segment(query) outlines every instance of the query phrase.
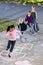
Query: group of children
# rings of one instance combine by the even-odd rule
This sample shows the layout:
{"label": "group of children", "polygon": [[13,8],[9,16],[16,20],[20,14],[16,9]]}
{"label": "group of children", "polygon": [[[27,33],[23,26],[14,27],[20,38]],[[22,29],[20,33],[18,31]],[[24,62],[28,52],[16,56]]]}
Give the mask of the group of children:
{"label": "group of children", "polygon": [[[22,33],[27,30],[27,24],[29,26],[30,30],[30,31],[33,35],[34,33],[39,31],[39,27],[37,21],[37,13],[34,6],[32,6],[32,11],[28,11],[27,16],[26,14],[25,20],[21,18],[19,19],[19,23],[18,27],[19,29]],[[26,24],[25,22],[26,20]]]}
{"label": "group of children", "polygon": [[[9,40],[8,39],[8,44],[6,50],[9,50],[8,57],[11,57],[11,52],[12,52],[15,45],[17,32],[20,36],[20,39],[23,37],[26,39],[23,35],[24,31],[25,33],[27,29],[27,24],[30,28],[30,33],[31,31],[33,35],[35,33],[33,32],[38,32],[39,30],[39,29],[36,19],[37,15],[36,17],[35,7],[33,5],[32,7],[32,12],[30,11],[29,10],[26,16],[25,20],[21,18],[19,20],[18,29],[20,30],[16,30],[14,26],[15,25],[12,25],[8,26],[6,35],[8,36]],[[23,22],[26,21],[27,21],[27,23]]]}
{"label": "group of children", "polygon": [[28,12],[26,16],[25,21],[27,21],[27,24],[30,28],[30,33],[31,31],[33,35],[34,33],[39,31],[39,27],[37,21],[37,14],[35,10],[35,8],[36,7],[32,6],[32,11],[28,11]]}

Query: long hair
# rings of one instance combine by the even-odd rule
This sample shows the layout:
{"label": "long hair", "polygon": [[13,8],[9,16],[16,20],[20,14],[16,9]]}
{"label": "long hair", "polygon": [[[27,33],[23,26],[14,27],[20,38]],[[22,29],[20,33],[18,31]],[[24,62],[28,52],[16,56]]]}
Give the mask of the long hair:
{"label": "long hair", "polygon": [[15,28],[15,26],[13,25],[11,25],[7,27],[7,32],[10,31],[10,28]]}
{"label": "long hair", "polygon": [[7,27],[7,32],[10,30],[10,26]]}

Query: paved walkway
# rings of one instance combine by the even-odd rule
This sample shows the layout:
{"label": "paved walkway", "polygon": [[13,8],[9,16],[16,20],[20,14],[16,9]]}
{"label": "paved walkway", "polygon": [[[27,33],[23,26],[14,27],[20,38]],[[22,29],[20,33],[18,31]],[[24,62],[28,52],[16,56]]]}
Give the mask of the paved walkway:
{"label": "paved walkway", "polygon": [[[13,20],[17,20],[21,17],[25,17],[27,13],[28,10],[31,10],[32,4],[27,5],[29,4],[26,5],[22,5],[10,4],[0,4],[0,18],[2,19]],[[42,16],[43,12],[43,7],[41,6],[39,6],[35,5],[36,9],[36,10],[38,13],[38,23],[43,23],[42,21],[43,19],[43,14]]]}
{"label": "paved walkway", "polygon": [[[22,43],[19,41],[17,41],[15,47],[14,46],[14,51],[13,51],[11,59],[10,60],[7,56],[7,52],[4,51],[5,50],[7,45],[7,41],[8,41],[5,35],[5,31],[0,33],[0,65],[15,65],[15,63],[20,61],[21,62],[23,63],[26,59],[26,63],[29,62],[31,64],[28,64],[28,65],[32,64],[30,65],[43,65],[43,31],[42,27],[43,29],[43,24],[39,24],[40,26],[40,32],[36,33],[38,34],[33,35],[28,32],[26,35],[28,42],[29,43]],[[2,52],[3,51],[3,54]],[[1,55],[1,53],[2,53],[2,54]],[[17,65],[18,65],[18,64],[17,63]],[[20,63],[20,65],[21,65],[21,64]]]}
{"label": "paved walkway", "polygon": [[[21,43],[21,42],[17,40],[16,44],[14,48],[14,51],[13,51],[11,59],[10,60],[7,56],[7,52],[4,51],[5,50],[7,45],[7,41],[8,41],[5,35],[5,30],[4,32],[0,32],[0,65],[15,65],[15,62],[16,64],[19,60],[20,61],[19,64],[22,60],[22,63],[19,65],[21,65],[21,64],[26,62],[27,64],[26,65],[28,64],[29,65],[31,64],[32,65],[43,65],[43,14],[42,16],[43,12],[43,7],[35,5],[37,7],[38,17],[38,21],[40,29],[40,32],[36,33],[38,34],[33,35],[28,32],[26,32],[28,33],[24,35],[28,38],[27,39],[28,43],[24,42],[26,43]],[[19,17],[25,17],[26,14],[28,10],[31,10],[31,6],[33,5],[24,5],[26,6],[22,5],[10,4],[0,4],[0,18],[5,19],[9,19],[18,20]],[[27,63],[31,63],[29,64]],[[18,65],[17,63],[16,65]],[[22,64],[24,65],[26,64]],[[3,54],[2,52],[3,51]]]}

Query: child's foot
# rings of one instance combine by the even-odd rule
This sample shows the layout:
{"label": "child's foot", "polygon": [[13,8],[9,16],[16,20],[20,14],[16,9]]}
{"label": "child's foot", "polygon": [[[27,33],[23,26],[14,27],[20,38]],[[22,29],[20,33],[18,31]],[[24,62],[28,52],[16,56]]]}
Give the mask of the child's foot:
{"label": "child's foot", "polygon": [[8,50],[7,48],[6,50]]}
{"label": "child's foot", "polygon": [[11,58],[11,56],[12,55],[8,54],[8,57]]}
{"label": "child's foot", "polygon": [[33,34],[34,34],[34,32],[30,32]]}
{"label": "child's foot", "polygon": [[25,41],[27,41],[27,38],[25,38]]}

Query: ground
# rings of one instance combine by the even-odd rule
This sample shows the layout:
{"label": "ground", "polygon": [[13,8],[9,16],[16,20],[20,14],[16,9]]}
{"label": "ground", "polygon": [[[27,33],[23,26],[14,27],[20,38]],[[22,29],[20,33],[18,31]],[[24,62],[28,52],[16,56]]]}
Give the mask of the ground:
{"label": "ground", "polygon": [[[16,44],[12,53],[12,56],[10,60],[7,56],[6,58],[6,53],[3,52],[1,56],[1,52],[5,50],[7,45],[7,41],[8,41],[5,35],[5,31],[0,33],[0,65],[6,65],[4,64],[9,65],[14,65],[16,61],[20,61],[27,60],[33,65],[43,65],[43,30],[41,29],[43,26],[41,23],[40,26],[40,32],[38,32],[38,33],[33,35],[28,32],[26,35],[28,42],[24,43],[21,43],[21,42],[17,40]],[[4,54],[5,54],[5,55],[4,56]],[[6,61],[6,62],[5,63],[5,61]]]}
{"label": "ground", "polygon": [[[13,52],[12,52],[12,57],[9,59],[6,54],[7,52],[6,53],[3,52],[3,54],[2,51],[4,51],[6,49],[7,43],[8,42],[8,39],[6,37],[5,33],[6,33],[6,31],[0,32],[0,65],[15,65],[15,62],[17,62],[17,61],[24,61],[24,60],[28,60],[28,62],[30,62],[31,65],[43,65],[43,22],[42,22],[43,21],[41,16],[43,16],[42,14],[43,13],[42,9],[43,10],[43,7],[36,6],[38,8],[38,14],[40,16],[38,20],[38,23],[39,23],[39,28],[40,28],[40,31],[39,32],[33,35],[31,33],[29,33],[29,31],[27,32],[27,34],[24,35],[26,36],[28,42],[22,43],[18,39],[16,43]],[[22,16],[24,15],[24,9],[23,9],[23,13],[21,13],[19,17],[22,15]],[[21,10],[20,12],[22,12]],[[5,15],[3,15],[4,17]],[[26,7],[27,8],[28,6]],[[19,9],[18,9],[19,12]],[[40,8],[42,8],[40,9]],[[40,21],[42,21],[40,22]],[[30,5],[29,5],[30,6]],[[22,7],[22,6],[21,7]],[[25,7],[25,6],[24,6]],[[30,7],[29,7],[30,8]],[[26,10],[27,11],[27,10]],[[4,14],[4,13],[3,14]],[[8,13],[7,13],[8,14]],[[1,14],[2,15],[2,14]],[[16,14],[17,15],[17,14]],[[11,16],[11,15],[10,15]],[[17,17],[16,17],[17,18]],[[2,53],[2,54],[1,53]]]}

